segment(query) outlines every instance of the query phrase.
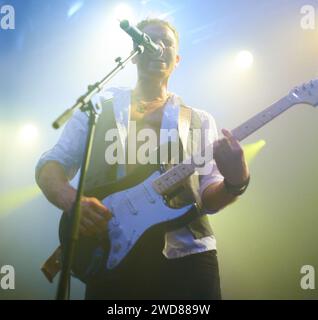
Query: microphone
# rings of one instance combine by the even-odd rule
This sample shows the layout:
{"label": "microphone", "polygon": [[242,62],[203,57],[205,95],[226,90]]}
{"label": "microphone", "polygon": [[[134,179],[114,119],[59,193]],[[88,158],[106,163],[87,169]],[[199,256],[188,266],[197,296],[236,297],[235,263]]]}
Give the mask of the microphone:
{"label": "microphone", "polygon": [[163,53],[163,48],[159,45],[153,42],[149,35],[146,34],[136,27],[130,24],[128,20],[123,20],[121,21],[120,22],[120,26],[124,31],[130,35],[134,42],[145,47],[149,52],[157,57],[161,57]]}

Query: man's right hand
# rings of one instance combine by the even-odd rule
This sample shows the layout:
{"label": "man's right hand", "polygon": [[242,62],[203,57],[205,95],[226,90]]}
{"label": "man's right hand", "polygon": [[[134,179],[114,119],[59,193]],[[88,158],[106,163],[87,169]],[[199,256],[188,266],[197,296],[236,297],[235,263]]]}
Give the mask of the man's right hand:
{"label": "man's right hand", "polygon": [[[77,190],[70,185],[63,166],[56,161],[48,161],[42,168],[37,178],[37,183],[42,190],[49,201],[65,212],[70,213],[76,198]],[[80,234],[87,236],[92,236],[106,232],[106,227],[107,223],[112,217],[111,212],[96,198],[83,196],[81,200],[81,211]]]}
{"label": "man's right hand", "polygon": [[80,234],[86,236],[93,236],[107,232],[106,231],[106,226],[109,220],[111,219],[112,215],[110,211],[96,198],[92,197],[82,197],[81,204],[81,211],[80,230]]}

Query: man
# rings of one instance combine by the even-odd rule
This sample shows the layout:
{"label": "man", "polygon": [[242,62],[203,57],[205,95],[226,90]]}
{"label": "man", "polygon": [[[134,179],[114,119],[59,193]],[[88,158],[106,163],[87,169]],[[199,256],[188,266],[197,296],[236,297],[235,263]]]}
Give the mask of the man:
{"label": "man", "polygon": [[[141,242],[136,250],[124,261],[120,267],[109,275],[103,275],[103,272],[87,281],[86,299],[221,299],[215,240],[206,214],[205,218],[199,219],[177,229],[148,235]],[[146,52],[136,57],[133,62],[137,65],[138,78],[136,86],[132,91],[120,88],[110,89],[100,95],[111,94],[114,118],[117,126],[121,131],[125,147],[129,151],[133,120],[138,134],[141,129],[147,128],[154,131],[160,144],[160,129],[178,127],[177,122],[182,102],[178,97],[168,91],[168,79],[180,60],[178,49],[179,41],[177,32],[173,26],[165,21],[157,19],[141,21],[137,26],[163,48],[163,53],[160,59]],[[196,119],[196,126],[203,130],[209,130],[208,143],[213,143],[215,160],[208,164],[209,170],[208,174],[200,175],[197,186],[194,181],[191,188],[199,194],[202,205],[201,210],[213,213],[231,203],[246,189],[249,179],[249,173],[241,146],[228,130],[222,130],[224,138],[218,140],[214,120],[208,113],[192,108],[192,119]],[[36,180],[49,201],[64,211],[69,213],[75,200],[76,190],[69,184],[69,179],[73,177],[80,166],[87,129],[87,116],[78,111],[66,126],[60,139],[56,146],[41,157],[36,169]],[[111,217],[111,211],[96,198],[84,196],[81,202],[81,210],[80,233],[84,236],[93,236],[102,232]],[[101,170],[96,154],[105,152],[105,145],[100,144],[97,133],[95,137],[90,168],[98,172],[86,181],[93,187],[100,182]],[[116,178],[134,171],[135,165],[130,163],[124,166],[116,165]],[[103,128],[101,138],[105,138],[105,130],[110,128]],[[106,167],[112,171],[111,166]]]}

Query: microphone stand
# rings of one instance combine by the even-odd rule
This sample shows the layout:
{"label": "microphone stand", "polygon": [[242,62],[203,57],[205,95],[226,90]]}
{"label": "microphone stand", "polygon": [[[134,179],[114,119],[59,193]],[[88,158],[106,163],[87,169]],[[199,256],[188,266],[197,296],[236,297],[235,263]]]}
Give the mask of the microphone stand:
{"label": "microphone stand", "polygon": [[89,123],[84,154],[83,155],[82,164],[80,172],[80,177],[77,190],[76,199],[71,211],[70,232],[62,252],[62,266],[56,297],[57,300],[70,300],[70,276],[74,253],[75,246],[79,233],[79,224],[81,216],[80,211],[80,203],[83,193],[85,179],[90,158],[91,149],[96,125],[98,118],[102,111],[98,104],[94,105],[91,101],[92,96],[97,93],[100,92],[107,82],[126,66],[126,64],[136,56],[144,51],[144,47],[142,45],[138,45],[126,59],[122,61],[120,57],[115,60],[117,66],[100,81],[92,85],[88,86],[88,91],[78,99],[76,103],[72,107],[68,109],[54,121],[52,125],[56,129],[60,128],[65,122],[69,120],[75,111],[79,109],[83,112],[89,112]]}

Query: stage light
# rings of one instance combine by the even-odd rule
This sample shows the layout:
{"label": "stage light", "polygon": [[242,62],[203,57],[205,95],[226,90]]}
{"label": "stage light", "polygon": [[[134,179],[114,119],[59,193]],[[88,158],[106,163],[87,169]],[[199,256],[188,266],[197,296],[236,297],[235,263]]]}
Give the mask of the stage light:
{"label": "stage light", "polygon": [[19,207],[27,203],[32,200],[36,197],[41,194],[40,189],[36,186],[38,185],[33,185],[25,187],[24,187],[7,192],[0,194],[0,216],[18,208]]}
{"label": "stage light", "polygon": [[256,142],[251,144],[244,145],[243,148],[246,160],[249,164],[256,156],[266,144],[265,140],[260,140]]}
{"label": "stage light", "polygon": [[114,14],[115,18],[119,20],[123,20],[125,19],[130,20],[134,20],[134,13],[132,8],[128,5],[124,3],[122,3],[115,7]]}
{"label": "stage light", "polygon": [[254,58],[251,52],[244,50],[238,53],[235,60],[235,63],[237,67],[243,70],[248,69],[253,65]]}
{"label": "stage light", "polygon": [[83,4],[84,4],[83,1],[79,1],[75,3],[69,8],[69,9],[67,14],[69,18],[71,17],[82,8]]}
{"label": "stage light", "polygon": [[[109,18],[103,27],[104,30],[103,35],[98,36],[99,41],[102,41],[99,39],[103,39],[102,48],[103,46],[103,52],[107,52],[107,56],[117,55],[113,57],[115,58],[119,54],[125,56],[131,52],[132,48],[132,41],[130,36],[128,35],[120,28],[119,23],[120,20],[129,20],[129,22],[133,24],[135,23],[134,12],[131,6],[124,3],[121,3],[114,7]],[[107,41],[104,41],[104,37],[106,37]],[[105,60],[104,56],[102,59]],[[112,63],[114,61],[112,58]],[[111,46],[108,45],[111,43]]]}
{"label": "stage light", "polygon": [[22,144],[27,145],[31,144],[37,139],[38,133],[38,129],[32,124],[26,124],[20,129],[19,134],[19,140]]}

